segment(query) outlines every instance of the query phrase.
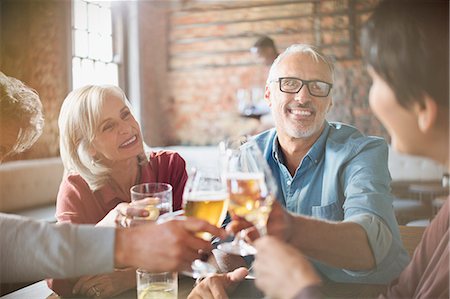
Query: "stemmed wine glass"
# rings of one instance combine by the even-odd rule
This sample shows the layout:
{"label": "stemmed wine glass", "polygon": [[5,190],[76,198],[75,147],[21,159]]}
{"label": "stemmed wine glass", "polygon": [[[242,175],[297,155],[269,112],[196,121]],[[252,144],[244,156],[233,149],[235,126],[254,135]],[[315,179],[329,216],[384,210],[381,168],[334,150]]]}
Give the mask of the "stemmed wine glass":
{"label": "stemmed wine glass", "polygon": [[[244,136],[233,138],[221,143],[220,148],[222,161],[222,176],[226,182],[230,201],[228,209],[231,215],[236,215],[252,223],[258,231],[261,236],[266,234],[266,224],[277,189],[276,184],[269,167],[256,143]],[[218,245],[218,249],[228,253],[244,256],[249,255],[254,255],[256,251],[253,246],[244,241],[239,233],[232,242],[224,243]]]}
{"label": "stemmed wine glass", "polygon": [[[211,170],[202,170],[192,169],[184,191],[183,200],[185,215],[189,217],[193,217],[204,220],[213,225],[220,227],[226,216],[228,204],[228,195],[225,184],[219,173],[215,173]],[[192,276],[195,278],[203,277],[217,272],[217,268],[206,262],[208,255],[204,255],[202,258],[194,261],[191,266],[192,270]],[[205,240],[211,240],[212,236],[206,232],[202,232],[198,235]]]}

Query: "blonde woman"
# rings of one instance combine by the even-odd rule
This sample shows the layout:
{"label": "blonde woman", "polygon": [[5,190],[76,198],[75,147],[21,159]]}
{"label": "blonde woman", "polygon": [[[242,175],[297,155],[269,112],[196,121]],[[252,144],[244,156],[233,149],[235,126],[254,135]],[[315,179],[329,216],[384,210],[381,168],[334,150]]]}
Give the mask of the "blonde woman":
{"label": "blonde woman", "polygon": [[[114,86],[86,86],[70,93],[63,103],[59,118],[61,156],[67,173],[61,184],[57,200],[56,219],[60,222],[95,224],[106,221],[116,208],[130,201],[130,188],[135,184],[147,182],[163,182],[173,185],[173,211],[181,209],[182,201],[182,194],[187,177],[184,160],[176,153],[167,151],[153,152],[147,157],[144,152],[142,135],[139,124],[132,115],[129,102],[121,89]],[[91,289],[101,290],[102,297],[114,296],[128,289],[135,287],[135,269],[124,269],[108,274],[71,280],[57,280],[49,281],[49,286],[57,293],[64,296],[77,295],[92,295]]]}

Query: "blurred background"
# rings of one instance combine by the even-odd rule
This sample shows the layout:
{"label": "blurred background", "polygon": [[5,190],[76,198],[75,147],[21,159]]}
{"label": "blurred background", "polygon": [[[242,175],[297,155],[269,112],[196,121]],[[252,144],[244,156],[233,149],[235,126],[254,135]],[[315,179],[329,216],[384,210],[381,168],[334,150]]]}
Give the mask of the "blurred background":
{"label": "blurred background", "polygon": [[146,143],[151,146],[186,145],[214,145],[230,135],[256,133],[262,128],[259,118],[243,114],[242,101],[252,101],[261,106],[264,86],[269,67],[265,65],[249,51],[253,44],[261,35],[271,36],[280,52],[293,43],[308,43],[322,47],[323,51],[334,58],[336,63],[335,84],[333,88],[334,106],[327,119],[351,123],[367,134],[388,137],[369,109],[367,98],[370,80],[365,71],[359,49],[359,37],[360,27],[378,1],[371,0],[301,1],[263,0],[241,1],[184,0],[162,1],[102,1],[0,0],[0,70],[7,75],[18,78],[38,91],[44,106],[46,124],[43,134],[33,148],[12,159],[16,160],[59,156],[57,119],[63,99],[72,89],[91,83],[107,83],[119,85],[126,93],[142,126]]}

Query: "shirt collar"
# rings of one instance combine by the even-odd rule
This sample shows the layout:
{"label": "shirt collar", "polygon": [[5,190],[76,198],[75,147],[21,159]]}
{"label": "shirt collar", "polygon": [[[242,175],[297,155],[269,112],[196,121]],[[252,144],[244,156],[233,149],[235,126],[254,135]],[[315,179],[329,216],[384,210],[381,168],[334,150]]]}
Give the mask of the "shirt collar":
{"label": "shirt collar", "polygon": [[[325,120],[324,125],[324,129],[319,137],[310,149],[306,155],[311,161],[317,164],[322,157],[325,150],[326,142],[328,134],[329,134],[330,126],[329,122]],[[283,163],[283,157],[280,148],[277,133],[273,139],[272,150],[272,155],[273,159],[279,163]]]}
{"label": "shirt collar", "polygon": [[319,137],[310,149],[306,155],[310,160],[316,164],[320,161],[324,153],[326,145],[326,143],[330,129],[330,124],[326,120],[324,124],[324,129]]}

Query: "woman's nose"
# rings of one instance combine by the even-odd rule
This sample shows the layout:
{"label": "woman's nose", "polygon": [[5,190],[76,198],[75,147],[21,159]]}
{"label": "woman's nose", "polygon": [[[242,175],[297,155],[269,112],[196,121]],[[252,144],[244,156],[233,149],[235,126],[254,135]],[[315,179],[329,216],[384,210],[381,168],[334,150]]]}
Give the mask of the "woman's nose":
{"label": "woman's nose", "polygon": [[131,127],[128,123],[124,122],[121,122],[119,126],[119,133],[122,134],[126,134],[130,132],[131,131]]}

